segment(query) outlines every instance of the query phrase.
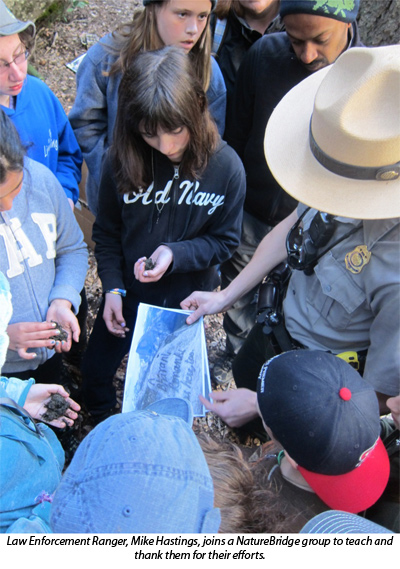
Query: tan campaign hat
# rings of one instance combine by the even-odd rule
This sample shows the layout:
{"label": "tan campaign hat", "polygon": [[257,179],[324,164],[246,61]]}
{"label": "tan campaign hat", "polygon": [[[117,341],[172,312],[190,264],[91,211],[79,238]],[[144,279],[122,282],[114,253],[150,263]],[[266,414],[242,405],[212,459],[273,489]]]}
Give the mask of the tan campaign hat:
{"label": "tan campaign hat", "polygon": [[400,217],[400,45],[371,48],[352,48],[343,53],[334,64],[315,73],[293,88],[281,101],[272,114],[267,126],[264,144],[265,155],[270,169],[280,185],[291,195],[306,205],[331,214],[359,219],[382,219]]}

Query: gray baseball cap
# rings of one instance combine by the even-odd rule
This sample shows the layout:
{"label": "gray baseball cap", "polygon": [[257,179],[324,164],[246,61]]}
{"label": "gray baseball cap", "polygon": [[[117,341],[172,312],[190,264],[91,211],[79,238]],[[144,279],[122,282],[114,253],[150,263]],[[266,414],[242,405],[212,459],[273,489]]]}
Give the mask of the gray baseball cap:
{"label": "gray baseball cap", "polygon": [[28,21],[24,22],[17,19],[11,12],[4,3],[3,0],[0,0],[0,36],[9,36],[20,33],[26,30],[28,30],[33,38],[35,35],[36,30],[35,25],[32,21]]}
{"label": "gray baseball cap", "polygon": [[96,426],[81,443],[56,492],[52,503],[51,526],[54,533],[218,533],[221,519],[220,509],[214,507],[214,491],[212,478],[202,450],[192,429],[193,413],[190,402],[177,398],[169,398],[155,402],[145,409],[115,415]]}

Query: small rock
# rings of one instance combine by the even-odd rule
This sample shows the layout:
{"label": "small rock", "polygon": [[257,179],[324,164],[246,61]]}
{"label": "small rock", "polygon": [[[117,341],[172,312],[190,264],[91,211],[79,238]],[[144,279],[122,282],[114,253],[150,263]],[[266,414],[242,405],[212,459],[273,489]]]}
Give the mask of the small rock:
{"label": "small rock", "polygon": [[147,270],[151,270],[155,268],[156,264],[152,259],[151,257],[147,259],[146,258],[145,265],[145,269]]}

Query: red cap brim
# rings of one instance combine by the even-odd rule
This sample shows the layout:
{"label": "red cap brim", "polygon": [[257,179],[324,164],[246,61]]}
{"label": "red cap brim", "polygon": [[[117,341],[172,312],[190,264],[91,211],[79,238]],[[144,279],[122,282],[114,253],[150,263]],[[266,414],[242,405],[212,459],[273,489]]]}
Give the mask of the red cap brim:
{"label": "red cap brim", "polygon": [[361,512],[372,506],[381,496],[389,480],[390,468],[389,458],[383,443],[379,437],[376,444],[359,466],[350,472],[342,475],[333,476],[313,473],[298,466],[299,471],[317,495],[332,509],[355,513]]}

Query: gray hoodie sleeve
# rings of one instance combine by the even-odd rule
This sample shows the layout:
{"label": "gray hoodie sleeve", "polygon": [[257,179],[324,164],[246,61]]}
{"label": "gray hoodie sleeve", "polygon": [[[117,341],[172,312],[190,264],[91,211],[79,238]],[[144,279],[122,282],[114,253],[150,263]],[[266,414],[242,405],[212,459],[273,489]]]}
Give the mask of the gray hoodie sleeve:
{"label": "gray hoodie sleeve", "polygon": [[[80,293],[83,287],[87,270],[88,251],[81,231],[62,188],[55,176],[43,165],[26,158],[24,165],[24,177],[20,192],[14,199],[11,210],[2,213],[0,217],[0,269],[7,278],[10,286],[13,309],[10,324],[21,322],[41,322],[45,320],[50,303],[55,299],[64,299],[71,302],[72,310],[77,313],[80,303]],[[15,352],[8,350],[3,372],[8,373],[35,368],[51,356],[52,352],[43,348],[35,349],[39,356],[33,360],[22,360]]]}
{"label": "gray hoodie sleeve", "polygon": [[49,304],[56,299],[64,299],[70,301],[75,315],[78,311],[81,300],[80,293],[83,289],[88,266],[88,252],[87,247],[84,241],[83,234],[79,226],[61,187],[54,188],[52,196],[57,217],[57,235],[55,265],[55,277],[52,289],[49,294]]}

